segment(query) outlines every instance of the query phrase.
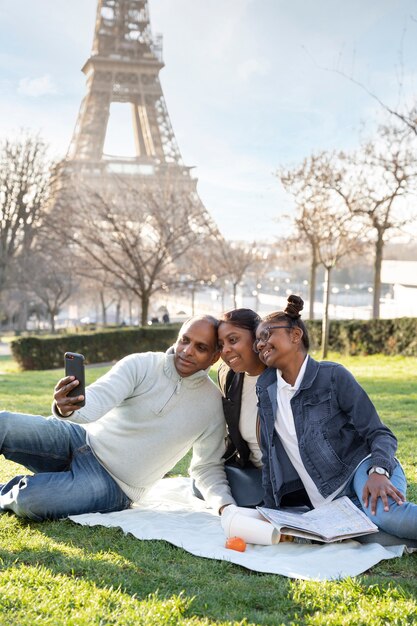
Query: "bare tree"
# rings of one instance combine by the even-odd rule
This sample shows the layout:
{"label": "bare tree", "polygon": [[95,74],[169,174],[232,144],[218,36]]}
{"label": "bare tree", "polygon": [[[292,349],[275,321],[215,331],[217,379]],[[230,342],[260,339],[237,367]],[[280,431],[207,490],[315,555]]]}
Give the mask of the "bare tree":
{"label": "bare tree", "polygon": [[47,158],[47,148],[45,143],[38,137],[23,132],[16,141],[5,139],[0,145],[0,295],[6,286],[11,267],[18,254],[22,265],[30,250],[35,236],[41,224],[46,212],[50,177],[50,164]]}
{"label": "bare tree", "polygon": [[197,255],[194,250],[187,251],[178,261],[176,265],[179,273],[180,281],[179,289],[184,289],[189,292],[191,299],[191,314],[195,315],[195,297],[198,291],[216,284],[217,276],[214,272],[218,271],[215,260],[217,251],[218,241],[219,234],[206,238],[203,246],[199,250]]}
{"label": "bare tree", "polygon": [[232,289],[233,307],[237,308],[237,290],[246,275],[252,270],[259,269],[261,265],[265,265],[266,259],[255,243],[233,242],[217,237],[215,255],[217,273],[217,279],[221,282],[228,280],[231,285]]}
{"label": "bare tree", "polygon": [[20,278],[18,282],[23,290],[27,292],[31,298],[36,300],[42,304],[48,318],[52,332],[55,332],[55,320],[62,307],[74,293],[76,281],[74,279],[71,256],[68,250],[60,250],[51,242],[39,241],[36,249],[30,251],[24,263],[20,269]]}
{"label": "bare tree", "polygon": [[214,228],[196,193],[178,191],[174,184],[158,189],[146,190],[128,186],[124,181],[115,182],[112,189],[99,192],[87,189],[74,194],[71,211],[68,205],[69,189],[58,199],[55,207],[53,226],[54,230],[64,243],[73,245],[88,260],[90,271],[105,272],[108,277],[112,277],[114,284],[120,285],[140,300],[142,325],[147,324],[150,300],[153,294],[179,284],[180,278],[176,264],[185,254],[194,250],[196,256]]}
{"label": "bare tree", "polygon": [[[406,102],[404,97],[407,74],[412,75],[412,73],[406,71],[404,63],[404,51],[405,35],[408,31],[410,37],[415,37],[415,32],[408,28],[408,23],[403,32],[403,36],[399,44],[399,62],[396,68],[396,72],[398,88],[398,92],[396,96],[397,104],[392,106],[383,100],[381,96],[369,87],[366,83],[354,76],[352,72],[346,72],[339,68],[335,68],[323,67],[325,70],[339,75],[358,87],[380,106],[382,111],[386,113],[407,133],[417,138],[417,106],[415,102],[415,95],[412,96],[412,102]],[[408,20],[414,28],[417,21],[416,17],[410,14]]]}
{"label": "bare tree", "polygon": [[351,213],[361,220],[373,243],[374,252],[373,317],[379,319],[380,311],[381,283],[381,272],[384,247],[388,233],[397,233],[407,224],[415,220],[416,215],[405,202],[407,196],[414,190],[416,181],[416,154],[409,134],[391,124],[378,127],[377,139],[365,142],[355,154],[340,155],[346,164],[342,174],[331,172],[329,178],[325,181],[325,185],[337,192],[343,200]]}
{"label": "bare tree", "polygon": [[322,326],[322,356],[326,359],[328,351],[329,319],[329,302],[332,271],[344,257],[359,251],[363,245],[358,220],[347,208],[340,195],[329,183],[329,181],[339,181],[345,174],[338,154],[323,152],[304,160],[301,166],[292,170],[280,170],[279,175],[284,186],[295,198],[296,212],[294,219],[295,233],[292,238],[293,241],[299,239],[310,247],[311,258],[310,265],[310,319],[313,314],[312,304],[315,298],[316,273],[318,265],[323,265],[325,272]]}
{"label": "bare tree", "polygon": [[339,262],[345,257],[356,254],[363,250],[366,244],[361,240],[359,230],[351,214],[338,208],[335,211],[333,206],[328,205],[321,207],[321,228],[320,237],[317,250],[319,259],[324,268],[325,273],[324,278],[323,301],[322,334],[322,343],[321,347],[323,359],[327,358],[329,337],[329,308],[331,288],[331,278],[333,269],[338,266]]}
{"label": "bare tree", "polygon": [[14,279],[15,271],[13,271],[9,281],[10,285],[10,288],[5,288],[1,295],[0,309],[1,313],[1,324],[5,326],[9,331],[18,327],[19,314],[23,304],[27,304],[27,295],[25,291],[23,291]]}
{"label": "bare tree", "polygon": [[296,212],[295,220],[296,232],[295,236],[288,238],[287,245],[300,247],[303,243],[310,249],[309,295],[309,319],[314,319],[314,304],[316,296],[317,271],[320,264],[319,247],[322,234],[323,219],[322,210],[328,202],[327,193],[322,184],[323,176],[327,177],[332,169],[336,155],[323,152],[305,158],[301,165],[290,169],[282,167],[278,170],[277,175],[286,191],[292,195],[294,199]]}
{"label": "bare tree", "polygon": [[85,257],[78,249],[75,251],[73,262],[73,271],[80,285],[79,293],[82,300],[84,301],[88,300],[90,307],[92,298],[100,315],[98,319],[103,326],[108,325],[108,313],[113,305],[115,308],[115,323],[120,324],[120,315],[124,292],[123,286],[112,273],[110,274],[99,267],[91,265],[90,259]]}
{"label": "bare tree", "polygon": [[[415,138],[417,135],[417,106],[416,104],[393,107],[389,105],[363,82],[357,79],[352,75],[338,69],[332,69],[326,68],[327,70],[338,74],[357,86],[366,93],[376,102],[380,105],[381,109],[399,123],[407,133],[411,133]],[[399,84],[399,95],[401,92],[401,84]],[[401,67],[401,71],[405,68]]]}
{"label": "bare tree", "polygon": [[[106,289],[104,285],[100,284],[98,292],[100,303],[102,319],[102,323],[105,327],[108,322],[107,316],[109,308],[114,304],[117,304],[120,309],[120,297],[116,290],[112,288]],[[118,323],[117,315],[116,317],[116,323]]]}

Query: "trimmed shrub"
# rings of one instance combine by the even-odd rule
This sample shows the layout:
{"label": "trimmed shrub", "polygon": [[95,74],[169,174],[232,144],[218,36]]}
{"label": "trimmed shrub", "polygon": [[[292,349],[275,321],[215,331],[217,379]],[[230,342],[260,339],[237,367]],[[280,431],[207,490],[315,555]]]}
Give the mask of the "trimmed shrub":
{"label": "trimmed shrub", "polygon": [[395,349],[397,354],[402,354],[406,356],[413,356],[417,355],[417,320],[414,318],[398,318],[393,320],[393,336],[390,341],[390,343]]}
{"label": "trimmed shrub", "polygon": [[[359,320],[331,320],[329,326],[329,349],[348,355],[360,355],[375,354],[417,356],[417,318],[399,318],[395,319]],[[306,321],[313,349],[319,349],[321,344],[321,321],[317,320]]]}
{"label": "trimmed shrub", "polygon": [[94,332],[41,337],[30,336],[18,338],[11,343],[11,350],[14,358],[23,370],[39,370],[63,367],[64,353],[68,351],[81,353],[85,356],[86,364],[114,361],[134,352],[159,351],[165,351],[176,341],[180,324],[171,324],[158,327],[149,327],[127,328]]}

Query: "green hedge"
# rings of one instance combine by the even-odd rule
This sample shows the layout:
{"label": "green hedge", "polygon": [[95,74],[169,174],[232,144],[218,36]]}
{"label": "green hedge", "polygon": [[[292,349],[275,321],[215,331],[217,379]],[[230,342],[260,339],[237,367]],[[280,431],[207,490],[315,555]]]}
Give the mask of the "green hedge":
{"label": "green hedge", "polygon": [[[343,354],[356,355],[379,354],[392,355],[417,356],[417,318],[404,318],[394,319],[331,321],[329,327],[329,349]],[[306,322],[313,349],[318,349],[321,344],[321,321],[315,320]]]}
{"label": "green hedge", "polygon": [[[100,363],[117,360],[128,354],[135,352],[156,351],[165,351],[176,339],[180,325],[172,324],[156,327],[130,328],[95,332],[43,337],[21,337],[12,342],[11,347],[14,358],[22,369],[30,370],[35,369],[39,370],[63,367],[63,356],[65,351],[79,352],[85,355],[86,363]],[[329,349],[345,354],[356,355],[376,354],[417,356],[417,318],[396,318],[398,319],[331,321],[329,328]],[[320,349],[321,339],[321,320],[306,321],[311,341],[312,349]]]}
{"label": "green hedge", "polygon": [[128,328],[113,330],[106,330],[90,333],[82,333],[43,337],[35,336],[21,337],[11,342],[11,349],[14,358],[23,370],[42,370],[63,367],[64,361],[64,352],[69,351],[81,353],[85,356],[86,363],[100,363],[118,360],[130,353],[152,351],[164,351],[175,342],[180,325],[176,324],[171,324],[158,327],[148,327]]}

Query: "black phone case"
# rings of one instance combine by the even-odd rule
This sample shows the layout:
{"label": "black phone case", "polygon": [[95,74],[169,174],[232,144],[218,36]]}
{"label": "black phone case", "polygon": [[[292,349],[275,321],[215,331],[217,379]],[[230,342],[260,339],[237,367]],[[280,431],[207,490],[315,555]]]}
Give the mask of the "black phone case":
{"label": "black phone case", "polygon": [[[85,398],[85,377],[84,362],[85,360],[83,355],[78,353],[66,352],[64,356],[65,366],[65,376],[74,376],[79,381],[79,385],[68,393],[69,398],[80,395],[84,395]],[[85,405],[85,399],[82,401],[76,405],[81,407]]]}

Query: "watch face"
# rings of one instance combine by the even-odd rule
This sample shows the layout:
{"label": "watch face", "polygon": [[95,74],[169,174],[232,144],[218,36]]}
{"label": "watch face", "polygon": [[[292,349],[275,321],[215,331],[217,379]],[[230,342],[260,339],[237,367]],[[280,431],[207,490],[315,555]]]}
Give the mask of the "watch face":
{"label": "watch face", "polygon": [[388,477],[389,477],[388,471],[381,467],[374,467],[376,466],[372,467],[369,473],[376,473],[380,475],[384,475]]}
{"label": "watch face", "polygon": [[374,474],[378,474],[382,476],[387,476],[387,478],[389,478],[389,474],[388,474],[387,470],[382,467],[374,467],[376,466],[372,467],[371,468],[368,473],[371,474],[376,473]]}

